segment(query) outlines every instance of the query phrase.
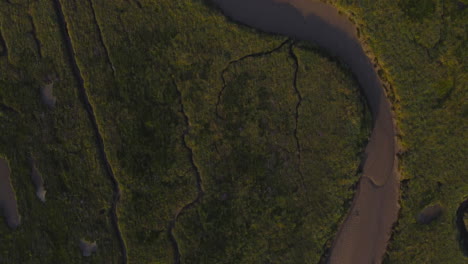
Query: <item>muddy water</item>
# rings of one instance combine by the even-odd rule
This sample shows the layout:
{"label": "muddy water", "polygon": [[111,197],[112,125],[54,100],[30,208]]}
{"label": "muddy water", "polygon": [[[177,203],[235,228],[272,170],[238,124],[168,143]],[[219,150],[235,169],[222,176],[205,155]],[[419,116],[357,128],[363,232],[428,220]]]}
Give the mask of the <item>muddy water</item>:
{"label": "muddy water", "polygon": [[345,17],[339,14],[334,7],[315,0],[213,0],[228,17],[236,21],[263,31],[284,35],[311,42],[325,49],[332,55],[337,57],[350,67],[357,79],[370,107],[373,118],[373,129],[369,143],[365,151],[366,157],[363,163],[363,175],[358,186],[350,212],[338,233],[333,245],[329,262],[342,264],[351,263],[380,263],[385,251],[391,231],[392,225],[396,220],[399,207],[398,202],[399,179],[396,170],[397,166],[395,156],[396,151],[394,126],[390,104],[386,98],[382,84],[372,63],[365,53],[357,36],[357,31],[354,25]]}
{"label": "muddy water", "polygon": [[18,211],[16,198],[15,194],[10,178],[10,169],[8,164],[6,160],[0,157],[0,206],[3,215],[9,227],[13,229],[20,225],[20,217]]}

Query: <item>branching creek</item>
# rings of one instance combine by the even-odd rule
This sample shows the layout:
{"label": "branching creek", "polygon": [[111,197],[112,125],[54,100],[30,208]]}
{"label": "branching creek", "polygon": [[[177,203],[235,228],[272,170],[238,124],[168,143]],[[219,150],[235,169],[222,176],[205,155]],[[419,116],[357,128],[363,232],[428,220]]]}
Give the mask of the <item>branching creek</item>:
{"label": "branching creek", "polygon": [[[224,75],[230,66],[247,58],[265,56],[277,51],[288,45],[288,51],[294,65],[293,87],[297,96],[295,136],[299,164],[306,161],[301,158],[301,147],[297,134],[298,115],[302,100],[301,94],[297,87],[297,77],[298,61],[294,51],[294,40],[309,41],[323,48],[349,66],[357,80],[370,108],[373,119],[373,130],[368,144],[365,150],[365,157],[362,164],[362,176],[357,186],[356,193],[348,215],[338,231],[331,248],[327,263],[380,263],[386,250],[392,227],[398,216],[399,180],[397,170],[395,127],[391,107],[376,69],[361,44],[355,26],[345,17],[339,14],[335,8],[319,1],[289,0],[212,0],[225,15],[236,21],[263,31],[288,36],[286,40],[271,50],[250,54],[228,63],[221,72],[222,86],[219,92],[216,105],[216,114],[219,119],[223,118],[218,109],[226,84]],[[103,138],[100,132],[93,107],[88,96],[80,69],[76,61],[74,48],[60,1],[54,0],[53,2],[68,57],[79,91],[80,96],[93,128],[101,160],[113,185],[113,198],[110,216],[120,244],[122,263],[127,263],[127,249],[118,223],[117,206],[122,193],[106,153]],[[186,140],[189,133],[190,121],[185,112],[182,94],[175,82],[175,87],[179,96],[180,110],[184,118],[186,127],[182,136],[182,143],[189,153],[191,164],[196,176],[197,195],[194,200],[182,207],[169,223],[168,234],[174,250],[174,264],[180,264],[179,245],[173,233],[178,217],[186,210],[194,207],[200,202],[204,194],[202,178],[194,159],[193,151]],[[115,77],[114,68],[110,59],[94,9],[92,1],[88,0],[93,12],[93,16],[106,57]],[[8,50],[0,33],[1,55],[7,55]],[[35,38],[38,52],[41,57],[41,43]],[[35,29],[31,18],[32,30],[31,34],[35,37]],[[302,173],[300,173],[303,187],[306,190]],[[140,1],[134,1],[140,7]]]}
{"label": "branching creek", "polygon": [[[187,204],[177,211],[172,221],[170,221],[168,229],[168,235],[173,248],[174,260],[174,264],[181,264],[181,256],[177,239],[175,238],[174,231],[178,218],[185,211],[194,207],[200,202],[204,195],[202,180],[200,173],[193,159],[193,152],[186,142],[186,137],[188,136],[190,125],[190,121],[186,113],[184,108],[182,92],[180,90],[176,82],[173,79],[173,84],[175,87],[179,98],[180,110],[184,117],[186,127],[183,134],[182,139],[183,144],[190,154],[192,167],[195,172],[196,176],[197,191],[198,193],[195,199]],[[235,64],[250,58],[257,58],[267,56],[279,51],[287,45],[291,56],[295,60],[295,64],[293,84],[296,92],[298,91],[295,85],[296,83],[298,64],[297,58],[292,56],[293,54],[292,48],[294,44],[291,39],[288,38],[282,42],[277,46],[270,50],[252,53],[241,57],[240,58],[229,62],[221,72],[220,78],[221,78],[223,84],[218,94],[215,110],[218,119],[225,120],[218,110],[221,103],[222,97],[227,86],[227,83],[225,77],[226,72]],[[296,109],[297,111],[302,99],[299,93],[298,94],[298,104]],[[298,147],[298,151],[300,151],[299,141],[296,136],[296,140]],[[296,114],[296,131],[297,129],[297,112]]]}
{"label": "branching creek", "polygon": [[185,124],[185,128],[182,137],[182,142],[184,147],[188,152],[190,156],[190,160],[193,171],[194,170],[196,177],[197,195],[194,200],[190,202],[177,211],[173,219],[169,223],[168,231],[168,235],[172,245],[173,249],[174,260],[174,264],[180,264],[180,256],[179,245],[174,235],[174,229],[179,216],[186,210],[192,208],[198,204],[201,200],[204,194],[202,179],[198,168],[194,160],[193,150],[187,143],[186,139],[189,133],[190,121],[185,111],[182,94],[175,81],[172,81],[175,87],[178,95],[179,100],[180,110],[183,116]]}
{"label": "branching creek", "polygon": [[347,17],[343,16],[332,6],[316,0],[212,0],[226,16],[237,22],[268,33],[283,35],[291,38],[310,42],[319,46],[349,66],[358,81],[360,88],[368,103],[373,120],[373,129],[362,162],[362,175],[357,187],[353,202],[345,220],[339,229],[333,242],[327,262],[340,264],[367,263],[380,263],[386,251],[393,225],[397,221],[399,209],[399,178],[396,155],[397,150],[394,121],[390,103],[385,94],[384,85],[377,72],[378,71],[365,51],[357,33],[356,27]]}

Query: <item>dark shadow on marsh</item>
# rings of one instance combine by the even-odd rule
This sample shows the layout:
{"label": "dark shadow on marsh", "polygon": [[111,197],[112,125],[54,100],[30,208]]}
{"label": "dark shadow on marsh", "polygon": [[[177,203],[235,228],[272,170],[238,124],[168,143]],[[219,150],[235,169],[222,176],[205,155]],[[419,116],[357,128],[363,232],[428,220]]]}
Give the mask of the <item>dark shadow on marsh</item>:
{"label": "dark shadow on marsh", "polygon": [[10,228],[15,229],[19,226],[21,221],[18,210],[16,197],[15,192],[11,183],[10,173],[10,169],[8,163],[4,158],[0,158],[0,208],[5,219],[7,223]]}
{"label": "dark shadow on marsh", "polygon": [[0,103],[0,112],[4,112],[10,114],[18,114],[19,112],[15,109],[10,106],[7,105],[1,102]]}
{"label": "dark shadow on marsh", "polygon": [[5,40],[4,40],[1,30],[0,32],[0,56],[7,56],[8,54],[8,52]]}
{"label": "dark shadow on marsh", "polygon": [[434,205],[425,207],[418,215],[417,218],[417,222],[421,224],[428,224],[432,222],[441,216],[443,212],[443,208],[440,204],[436,204]]}
{"label": "dark shadow on marsh", "polygon": [[468,234],[467,227],[466,223],[468,223],[468,221],[465,221],[465,217],[467,217],[468,213],[468,199],[463,202],[460,205],[457,211],[456,216],[456,224],[458,231],[458,235],[460,246],[461,249],[464,255],[468,257]]}

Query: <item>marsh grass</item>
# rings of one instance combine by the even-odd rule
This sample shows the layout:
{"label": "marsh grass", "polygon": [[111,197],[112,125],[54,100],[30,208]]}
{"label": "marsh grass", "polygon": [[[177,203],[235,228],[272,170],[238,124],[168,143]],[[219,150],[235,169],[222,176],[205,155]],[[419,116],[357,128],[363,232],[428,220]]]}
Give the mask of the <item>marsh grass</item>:
{"label": "marsh grass", "polygon": [[[468,169],[466,159],[468,152],[468,140],[466,135],[468,107],[467,102],[467,36],[466,25],[467,9],[462,7],[461,1],[370,1],[339,0],[331,2],[337,5],[359,25],[363,38],[371,47],[384,70],[383,74],[390,82],[396,95],[393,101],[393,106],[396,111],[402,149],[399,155],[403,182],[400,218],[395,228],[392,241],[389,247],[387,263],[466,263],[467,259],[463,255],[458,245],[455,222],[456,210],[460,203],[466,199],[468,192]],[[418,224],[416,218],[419,212],[427,206],[439,203],[445,208],[442,217],[427,226]]]}
{"label": "marsh grass", "polygon": [[[229,21],[216,9],[204,1],[60,1],[75,57],[88,99],[92,106],[108,158],[122,191],[122,196],[117,206],[120,227],[128,252],[129,263],[172,263],[174,250],[169,239],[168,226],[180,209],[194,200],[197,195],[194,165],[200,173],[205,194],[202,200],[180,215],[174,231],[184,263],[256,263],[278,259],[285,263],[316,263],[347,211],[347,202],[352,196],[360,155],[369,132],[369,115],[360,98],[357,84],[347,69],[312,46],[301,43],[289,43],[274,53],[229,63],[250,54],[272,50],[285,41],[284,37],[267,35]],[[23,224],[14,232],[0,224],[0,259],[15,263],[82,263],[79,247],[80,239],[96,241],[100,248],[87,261],[93,263],[115,263],[121,258],[119,244],[110,219],[113,190],[96,142],[96,134],[86,111],[56,12],[51,1],[14,1],[13,5],[0,1],[0,31],[8,49],[8,56],[0,57],[0,103],[15,111],[0,111],[0,153],[10,160],[12,176]],[[48,201],[44,205],[36,197],[28,160],[33,155],[36,159],[36,167],[44,178]],[[40,87],[49,82],[54,75],[55,108],[51,109],[41,101]],[[185,124],[184,115],[188,117],[189,127]]]}

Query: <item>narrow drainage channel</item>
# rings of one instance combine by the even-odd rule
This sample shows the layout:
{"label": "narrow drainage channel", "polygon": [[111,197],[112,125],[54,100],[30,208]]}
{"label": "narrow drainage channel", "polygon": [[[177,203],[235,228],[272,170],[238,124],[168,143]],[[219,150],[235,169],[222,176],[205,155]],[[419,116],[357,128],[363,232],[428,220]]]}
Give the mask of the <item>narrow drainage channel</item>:
{"label": "narrow drainage channel", "polygon": [[11,182],[11,174],[9,165],[6,159],[0,158],[0,208],[5,219],[8,225],[12,229],[16,229],[20,225],[21,219],[18,210],[17,201],[14,189]]}
{"label": "narrow drainage channel", "polygon": [[227,71],[230,67],[231,66],[248,58],[253,58],[265,56],[269,55],[279,50],[292,41],[290,38],[288,38],[276,47],[270,50],[266,51],[258,52],[242,56],[241,58],[234,60],[229,62],[226,66],[221,72],[221,77],[223,85],[218,94],[217,99],[216,105],[215,109],[217,117],[222,120],[225,118],[221,116],[219,112],[219,106],[227,84],[224,76]]}
{"label": "narrow drainage channel", "polygon": [[302,187],[307,194],[307,188],[305,184],[304,175],[302,169],[302,149],[298,135],[299,112],[303,99],[303,98],[298,88],[297,83],[299,68],[299,62],[297,57],[294,51],[294,41],[289,46],[289,56],[293,59],[294,63],[293,87],[297,97],[297,103],[295,107],[295,125],[293,134],[296,144],[297,155],[298,161],[298,167],[297,169],[299,173],[301,180]]}
{"label": "narrow drainage channel", "polygon": [[456,213],[456,225],[458,229],[459,235],[459,239],[460,247],[464,255],[468,257],[468,230],[467,232],[468,226],[468,199],[463,202],[460,205]]}
{"label": "narrow drainage channel", "polygon": [[112,71],[114,78],[116,77],[115,70],[115,68],[110,58],[109,52],[107,47],[105,44],[102,32],[102,30],[98,22],[95,11],[95,8],[92,0],[88,0],[89,2],[93,17],[93,21],[96,26],[96,27],[98,34],[99,40],[105,52],[106,58],[106,60],[110,67]]}
{"label": "narrow drainage channel", "polygon": [[30,33],[35,43],[36,48],[39,58],[41,58],[43,57],[42,52],[41,46],[42,48],[42,46],[40,41],[37,36],[37,31],[34,22],[33,18],[28,12],[28,19],[31,25],[31,29]]}
{"label": "narrow drainage channel", "polygon": [[0,32],[0,56],[8,56],[8,49],[4,38],[1,31]]}
{"label": "narrow drainage channel", "polygon": [[172,221],[169,222],[168,231],[168,235],[170,240],[173,247],[174,260],[174,264],[180,264],[180,256],[181,258],[178,242],[174,234],[174,229],[179,216],[187,210],[195,207],[202,199],[204,195],[204,192],[202,180],[200,172],[194,160],[194,154],[192,149],[187,143],[186,139],[189,133],[190,123],[189,119],[185,111],[183,101],[182,94],[175,80],[174,79],[173,83],[176,89],[178,96],[179,100],[180,110],[184,118],[185,124],[185,128],[182,135],[182,141],[183,145],[188,152],[190,156],[190,160],[193,171],[195,172],[196,178],[197,195],[195,199],[184,206],[176,213]]}
{"label": "narrow drainage channel", "polygon": [[93,108],[90,102],[84,85],[84,81],[77,63],[76,60],[72,42],[69,34],[67,25],[61,4],[59,0],[54,0],[54,6],[63,40],[65,43],[67,53],[69,58],[68,59],[78,86],[80,95],[86,111],[92,124],[95,135],[99,153],[104,164],[107,173],[113,185],[113,197],[111,215],[112,222],[120,244],[122,256],[122,263],[127,264],[127,251],[123,237],[118,224],[117,207],[121,195],[121,191],[117,180],[107,157],[102,136],[99,131],[99,129]]}

